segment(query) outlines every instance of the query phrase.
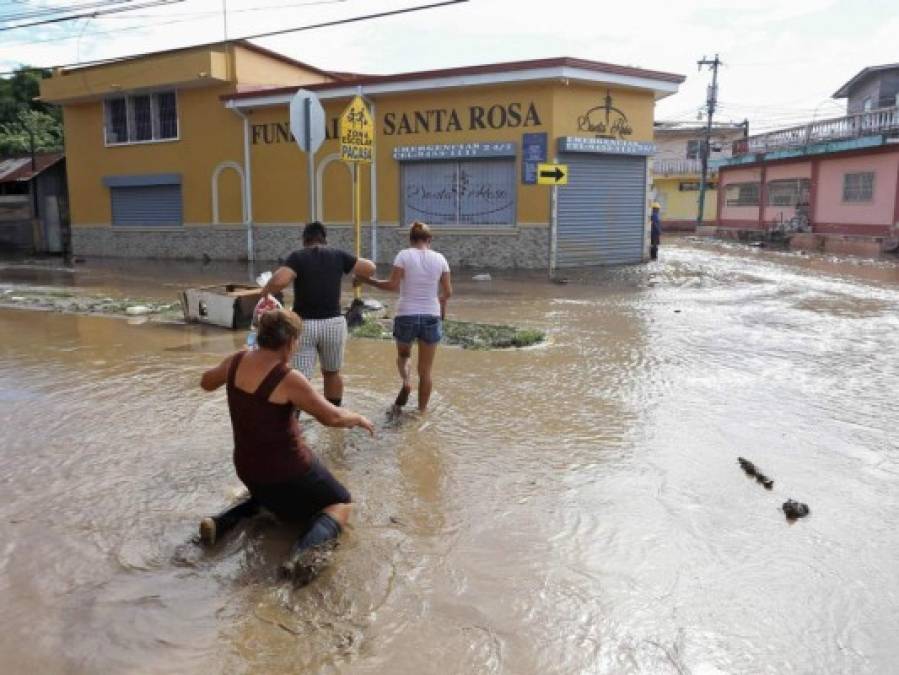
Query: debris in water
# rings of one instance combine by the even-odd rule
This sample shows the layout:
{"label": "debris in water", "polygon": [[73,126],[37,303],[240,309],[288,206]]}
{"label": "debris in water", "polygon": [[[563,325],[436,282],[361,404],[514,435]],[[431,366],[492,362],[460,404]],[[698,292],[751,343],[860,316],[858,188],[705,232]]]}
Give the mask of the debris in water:
{"label": "debris in water", "polygon": [[742,457],[738,457],[738,461],[741,467],[747,475],[753,477],[767,489],[772,489],[774,481],[761,472],[752,462]]}
{"label": "debris in water", "polygon": [[477,274],[472,277],[472,280],[477,281],[490,281],[493,279],[489,273],[484,273],[482,274]]}
{"label": "debris in water", "polygon": [[788,520],[793,520],[807,516],[810,512],[809,508],[806,504],[798,502],[789,498],[782,506],[782,508]]}
{"label": "debris in water", "polygon": [[142,316],[150,313],[151,309],[144,305],[135,305],[133,306],[128,306],[126,309],[126,314],[130,316]]}
{"label": "debris in water", "polygon": [[350,329],[357,328],[363,325],[365,320],[363,312],[364,306],[364,302],[359,298],[354,298],[350,306],[345,314],[347,325]]}

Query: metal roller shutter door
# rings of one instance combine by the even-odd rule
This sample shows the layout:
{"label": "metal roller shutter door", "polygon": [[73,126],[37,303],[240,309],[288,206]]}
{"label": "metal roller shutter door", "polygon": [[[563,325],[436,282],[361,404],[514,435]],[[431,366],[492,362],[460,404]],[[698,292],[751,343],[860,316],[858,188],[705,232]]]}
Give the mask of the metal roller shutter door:
{"label": "metal roller shutter door", "polygon": [[563,267],[636,263],[642,262],[643,256],[646,210],[645,199],[646,175],[646,158],[642,157],[578,153],[560,154],[559,162],[569,166],[569,184],[559,189],[558,200],[557,266]]}
{"label": "metal roller shutter door", "polygon": [[164,184],[156,185],[111,187],[112,221],[115,226],[173,226],[182,225],[182,197],[180,184]]}

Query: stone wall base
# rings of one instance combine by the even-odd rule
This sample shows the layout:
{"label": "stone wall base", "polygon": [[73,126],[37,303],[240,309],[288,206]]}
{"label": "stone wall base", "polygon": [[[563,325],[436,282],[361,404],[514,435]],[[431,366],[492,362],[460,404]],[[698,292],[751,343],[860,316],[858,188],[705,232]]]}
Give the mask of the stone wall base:
{"label": "stone wall base", "polygon": [[[864,257],[878,257],[887,253],[894,252],[899,246],[899,241],[887,237],[856,235],[848,235],[813,233],[795,233],[788,236],[789,247],[794,250],[800,250],[812,252],[820,252],[838,255],[850,255]],[[747,242],[756,241],[764,239],[764,234],[759,230],[731,228],[718,228],[716,234],[720,238],[737,240]]]}
{"label": "stone wall base", "polygon": [[[85,257],[142,258],[147,259],[180,259],[247,260],[247,233],[243,227],[191,226],[181,228],[129,230],[104,226],[91,227],[75,226],[71,229],[73,255]],[[545,269],[548,265],[548,227],[523,227],[493,233],[435,232],[434,248],[444,254],[453,267]],[[269,261],[284,258],[294,249],[301,247],[301,226],[262,225],[254,228],[256,259]],[[407,229],[386,226],[377,228],[379,263],[391,263],[397,252],[408,245]],[[354,232],[351,226],[327,226],[329,243],[349,251],[354,249]],[[362,256],[371,258],[371,234],[368,225],[362,228]]]}

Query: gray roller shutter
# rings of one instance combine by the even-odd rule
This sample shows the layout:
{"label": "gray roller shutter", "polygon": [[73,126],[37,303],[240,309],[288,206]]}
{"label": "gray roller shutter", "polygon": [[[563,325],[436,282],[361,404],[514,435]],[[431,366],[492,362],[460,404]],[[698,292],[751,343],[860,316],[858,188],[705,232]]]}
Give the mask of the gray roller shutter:
{"label": "gray roller shutter", "polygon": [[177,184],[167,185],[132,186],[124,187],[110,187],[112,210],[112,223],[117,226],[176,226],[182,224],[182,202],[181,185]]}
{"label": "gray roller shutter", "polygon": [[561,154],[558,162],[569,165],[569,184],[559,188],[558,203],[557,266],[562,267],[637,263],[642,262],[646,213],[645,195],[646,179],[646,157],[579,153]]}

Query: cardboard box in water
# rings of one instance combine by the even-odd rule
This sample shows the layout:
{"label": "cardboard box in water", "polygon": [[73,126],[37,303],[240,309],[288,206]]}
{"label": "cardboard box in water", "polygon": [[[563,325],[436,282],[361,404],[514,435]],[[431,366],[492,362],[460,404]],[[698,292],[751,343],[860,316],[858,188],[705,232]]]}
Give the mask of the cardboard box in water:
{"label": "cardboard box in water", "polygon": [[185,320],[189,322],[197,322],[225,327],[236,330],[249,328],[253,311],[261,296],[261,287],[242,284],[228,284],[186,290],[182,294],[181,302]]}

